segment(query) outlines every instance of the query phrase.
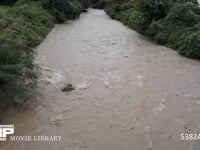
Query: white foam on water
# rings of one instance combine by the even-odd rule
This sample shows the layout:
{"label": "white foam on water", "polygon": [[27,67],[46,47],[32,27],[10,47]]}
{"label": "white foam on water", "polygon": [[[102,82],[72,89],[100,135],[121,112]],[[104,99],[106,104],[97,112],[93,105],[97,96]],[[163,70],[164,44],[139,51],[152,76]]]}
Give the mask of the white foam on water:
{"label": "white foam on water", "polygon": [[137,78],[139,81],[138,80],[138,85],[140,88],[143,87],[143,79],[145,79],[145,76],[141,75],[140,76],[138,73]]}
{"label": "white foam on water", "polygon": [[148,150],[151,150],[153,146],[153,144],[150,137],[150,127],[148,126],[146,126],[144,132],[145,130],[145,135],[147,139],[148,145]]}
{"label": "white foam on water", "polygon": [[153,111],[155,115],[156,115],[165,108],[167,98],[167,94],[165,92],[164,97],[160,102],[158,106],[159,107],[156,107]]}
{"label": "white foam on water", "polygon": [[76,90],[85,90],[91,87],[94,82],[94,80],[95,80],[93,76],[90,77],[81,83],[77,85]]}
{"label": "white foam on water", "polygon": [[52,69],[49,66],[42,64],[40,66],[42,73],[42,74],[39,80],[40,81],[44,82],[48,84],[51,84],[57,88],[58,88],[62,87],[65,82],[65,80],[66,80],[64,75],[60,72],[56,71]]}
{"label": "white foam on water", "polygon": [[117,89],[119,88],[119,84],[121,79],[120,78],[118,75],[114,75],[113,73],[109,72],[107,73],[103,76],[104,77],[99,79],[103,80],[104,85],[108,88]]}

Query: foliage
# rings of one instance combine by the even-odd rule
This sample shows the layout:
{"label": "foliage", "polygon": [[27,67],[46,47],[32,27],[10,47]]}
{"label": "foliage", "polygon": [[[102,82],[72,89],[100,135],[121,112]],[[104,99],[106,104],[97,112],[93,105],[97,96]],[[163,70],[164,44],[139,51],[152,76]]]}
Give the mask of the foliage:
{"label": "foliage", "polygon": [[0,13],[2,13],[6,12],[9,8],[8,6],[0,6]]}
{"label": "foliage", "polygon": [[0,92],[1,106],[4,102],[8,104],[8,100],[11,102],[16,101],[14,102],[24,101],[28,98],[30,89],[31,89],[36,85],[37,71],[37,67],[33,64],[34,58],[34,52],[33,48],[40,44],[45,37],[53,27],[55,22],[63,22],[68,19],[74,19],[80,15],[82,9],[87,9],[90,4],[89,0],[18,0],[17,2],[14,0],[8,0],[4,1],[1,1],[0,4],[15,4],[12,6],[0,6]]}
{"label": "foliage", "polygon": [[67,20],[75,19],[80,16],[81,11],[84,9],[85,9],[89,8],[90,4],[90,0],[18,0],[18,3],[23,4],[23,3],[27,3],[27,1],[36,1],[40,2],[43,8],[48,11],[51,15],[55,17],[57,23],[62,23]]}
{"label": "foliage", "polygon": [[36,75],[35,68],[33,63],[34,57],[34,52],[32,49],[41,42],[53,26],[54,20],[52,16],[44,10],[42,8],[38,3],[34,2],[31,2],[18,5],[18,3],[10,9],[5,13],[0,15],[0,75],[0,90],[1,100],[9,95],[11,101],[11,97],[16,99],[16,97],[23,93],[26,93],[27,90],[35,85],[35,81]]}
{"label": "foliage", "polygon": [[157,43],[161,44],[165,44],[179,51],[179,53],[188,57],[196,58],[200,58],[200,49],[199,34],[200,28],[199,30],[200,20],[200,8],[197,4],[197,0],[167,0],[169,1],[163,0],[113,0],[112,2],[107,4],[105,10],[112,18],[117,19],[121,21],[125,24],[141,33],[142,33],[153,38]]}
{"label": "foliage", "polygon": [[93,0],[92,3],[92,7],[95,8],[100,9],[104,9],[106,4],[105,0]]}
{"label": "foliage", "polygon": [[78,0],[78,1],[81,5],[83,10],[84,9],[88,9],[91,5],[91,1],[89,0]]}
{"label": "foliage", "polygon": [[57,22],[61,23],[68,19],[74,19],[80,15],[81,11],[81,5],[78,1],[74,0],[41,0],[42,6],[55,17]]}
{"label": "foliage", "polygon": [[0,3],[0,5],[9,5],[13,4],[18,0],[1,0]]}
{"label": "foliage", "polygon": [[179,53],[183,55],[188,56],[195,58],[200,58],[200,43],[199,45],[200,41],[200,31],[196,32],[195,32],[191,34],[182,41],[180,46]]}

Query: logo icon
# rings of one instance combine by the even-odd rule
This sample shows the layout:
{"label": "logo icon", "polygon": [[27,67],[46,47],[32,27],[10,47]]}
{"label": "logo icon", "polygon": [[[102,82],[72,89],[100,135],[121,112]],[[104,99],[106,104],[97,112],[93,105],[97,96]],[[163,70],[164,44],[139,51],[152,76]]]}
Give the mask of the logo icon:
{"label": "logo icon", "polygon": [[6,137],[7,135],[14,134],[14,125],[0,125],[0,141],[6,141]]}

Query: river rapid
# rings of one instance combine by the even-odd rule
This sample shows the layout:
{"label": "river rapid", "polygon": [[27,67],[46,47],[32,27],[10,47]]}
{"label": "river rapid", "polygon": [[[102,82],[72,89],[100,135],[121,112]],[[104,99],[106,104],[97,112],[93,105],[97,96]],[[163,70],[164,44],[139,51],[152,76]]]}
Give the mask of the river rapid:
{"label": "river rapid", "polygon": [[[128,28],[121,23],[111,19],[107,16],[103,10],[89,9],[88,13],[83,13],[79,19],[75,21],[66,22],[65,24],[56,25],[41,45],[37,49],[37,55],[36,62],[41,69],[41,74],[38,80],[37,95],[24,106],[19,108],[13,108],[5,114],[5,123],[15,125],[15,135],[23,135],[62,136],[62,142],[8,142],[0,143],[0,150],[113,150],[199,150],[200,146],[200,141],[181,141],[180,133],[200,133],[200,62],[195,60],[188,59],[178,55],[175,51],[169,48],[155,44],[147,38]],[[61,89],[68,83],[72,83],[76,90],[69,92],[63,92]]]}

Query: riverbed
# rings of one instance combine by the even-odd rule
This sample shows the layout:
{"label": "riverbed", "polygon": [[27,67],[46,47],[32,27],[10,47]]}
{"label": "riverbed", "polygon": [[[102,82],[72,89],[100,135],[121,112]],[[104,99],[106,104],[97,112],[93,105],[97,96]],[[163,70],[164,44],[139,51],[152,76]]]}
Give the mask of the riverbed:
{"label": "riverbed", "polygon": [[[200,133],[200,62],[180,56],[173,50],[164,46],[158,45],[136,32],[130,29],[119,22],[111,19],[107,16],[103,10],[89,9],[88,13],[83,13],[80,18],[74,21],[69,21],[64,24],[56,25],[41,45],[36,49],[37,53],[36,62],[39,66],[41,74],[38,80],[37,95],[22,108],[14,108],[6,113],[6,118],[4,122],[15,125],[15,135],[52,136],[62,136],[62,140],[58,142],[9,142],[1,143],[0,149],[3,150],[110,150],[199,150],[200,145],[200,141],[181,141],[181,133]],[[70,82],[76,89],[70,92],[63,92],[62,88]]]}

